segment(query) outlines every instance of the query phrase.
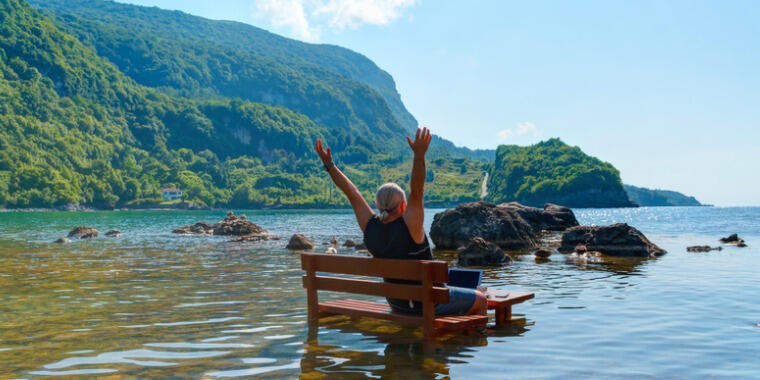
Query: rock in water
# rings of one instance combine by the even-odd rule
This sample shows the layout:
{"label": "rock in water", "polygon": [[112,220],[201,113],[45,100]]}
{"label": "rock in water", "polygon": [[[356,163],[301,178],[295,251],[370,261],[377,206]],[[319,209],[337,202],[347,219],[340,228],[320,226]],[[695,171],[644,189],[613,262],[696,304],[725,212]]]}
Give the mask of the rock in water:
{"label": "rock in water", "polygon": [[693,246],[687,247],[687,252],[709,252],[713,250],[716,250],[721,251],[723,247],[711,247],[708,245],[704,245],[702,246]]}
{"label": "rock in water", "polygon": [[266,234],[267,231],[246,219],[238,218],[231,210],[224,219],[213,226],[213,234],[227,236],[227,235],[240,236],[256,234]]}
{"label": "rock in water", "polygon": [[243,217],[238,218],[231,210],[224,219],[212,225],[205,222],[200,222],[173,230],[172,233],[185,234],[216,235],[229,236],[238,236],[240,238],[233,240],[239,242],[245,242],[276,239],[276,236],[270,235],[267,231]]}
{"label": "rock in water", "polygon": [[356,244],[353,240],[349,239],[348,239],[344,242],[343,247],[348,247],[348,248],[357,246],[356,245]]}
{"label": "rock in water", "polygon": [[473,238],[478,237],[496,244],[505,249],[526,249],[535,248],[537,244],[532,227],[521,217],[508,209],[484,202],[473,202],[458,205],[455,209],[450,209],[435,215],[433,221],[430,232],[430,236],[437,248],[446,249],[456,249],[468,245]]}
{"label": "rock in water", "polygon": [[117,237],[121,236],[121,232],[117,230],[108,230],[110,231],[106,232],[105,236],[110,237]]}
{"label": "rock in water", "polygon": [[533,252],[533,253],[536,258],[546,259],[550,257],[552,254],[553,253],[552,250],[544,249],[539,249]]}
{"label": "rock in water", "polygon": [[171,232],[181,234],[200,234],[211,235],[214,229],[213,226],[208,223],[204,222],[198,222],[194,224],[182,227],[176,229]]}
{"label": "rock in water", "polygon": [[574,251],[578,245],[583,245],[590,251],[599,251],[606,255],[615,256],[654,257],[663,255],[667,252],[651,242],[638,230],[624,223],[620,223],[607,226],[579,226],[571,228],[563,233],[561,245],[558,251],[569,253]]}
{"label": "rock in water", "polygon": [[67,237],[72,238],[84,239],[93,238],[98,236],[98,230],[94,228],[90,227],[82,226],[78,226],[70,231]]}
{"label": "rock in water", "polygon": [[294,234],[290,239],[289,243],[287,244],[286,248],[292,250],[310,250],[314,249],[315,245],[314,243],[301,234]]}
{"label": "rock in water", "polygon": [[747,246],[744,241],[743,239],[739,238],[737,234],[734,233],[727,237],[723,238],[720,239],[720,242],[726,244],[736,245],[738,247],[745,247]]}
{"label": "rock in water", "polygon": [[498,245],[491,243],[480,237],[476,237],[471,239],[469,243],[462,249],[458,253],[458,264],[464,266],[498,266],[512,264],[512,259],[502,251]]}
{"label": "rock in water", "polygon": [[359,251],[360,250],[366,250],[367,248],[365,243],[364,242],[360,242],[354,246],[355,250]]}
{"label": "rock in water", "polygon": [[54,241],[54,243],[65,244],[65,243],[69,243],[71,242],[68,238],[62,237]]}

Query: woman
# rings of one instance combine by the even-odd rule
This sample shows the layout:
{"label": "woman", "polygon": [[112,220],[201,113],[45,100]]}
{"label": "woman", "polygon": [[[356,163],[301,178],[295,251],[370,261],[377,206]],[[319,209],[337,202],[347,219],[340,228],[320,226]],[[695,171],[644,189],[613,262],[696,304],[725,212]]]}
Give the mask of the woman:
{"label": "woman", "polygon": [[[364,243],[372,256],[378,258],[422,260],[433,260],[432,253],[424,228],[424,185],[426,176],[425,163],[425,154],[433,136],[427,128],[417,129],[414,141],[407,136],[407,141],[414,154],[410,185],[411,191],[407,200],[404,190],[394,183],[386,183],[379,188],[376,195],[377,214],[375,214],[354,184],[336,167],[332,159],[331,149],[324,150],[321,140],[316,140],[316,150],[332,180],[346,195],[354,211],[358,224],[364,234]],[[487,304],[485,295],[479,290],[455,287],[450,287],[450,303],[435,305],[436,314],[486,314]],[[388,298],[388,302],[394,311],[420,314],[422,309],[421,302]],[[387,282],[409,284],[419,284],[419,282],[393,279],[383,279]]]}

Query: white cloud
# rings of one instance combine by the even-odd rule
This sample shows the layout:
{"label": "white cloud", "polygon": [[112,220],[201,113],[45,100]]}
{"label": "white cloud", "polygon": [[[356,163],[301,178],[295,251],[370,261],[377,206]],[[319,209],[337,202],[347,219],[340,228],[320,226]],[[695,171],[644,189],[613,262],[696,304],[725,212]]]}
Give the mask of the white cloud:
{"label": "white cloud", "polygon": [[505,142],[509,140],[514,136],[521,137],[519,136],[539,137],[543,135],[543,131],[537,128],[535,124],[531,122],[519,122],[514,129],[504,129],[497,132],[497,136],[500,142]]}
{"label": "white cloud", "polygon": [[318,40],[324,28],[331,28],[339,30],[346,28],[355,29],[364,25],[383,25],[391,22],[401,17],[404,10],[415,5],[418,0],[253,0],[253,18],[266,20],[275,28],[288,28],[294,37],[309,41],[314,41]]}
{"label": "white cloud", "polygon": [[316,16],[325,15],[329,16],[329,25],[339,29],[348,28],[355,29],[365,24],[376,25],[384,25],[400,17],[401,13],[404,9],[415,5],[416,0],[330,0],[315,8],[313,14]]}
{"label": "white cloud", "polygon": [[254,17],[259,18],[267,19],[272,26],[277,27],[285,27],[289,28],[295,37],[301,39],[309,41],[316,41],[319,37],[320,31],[311,27],[306,14],[302,0],[254,0]]}

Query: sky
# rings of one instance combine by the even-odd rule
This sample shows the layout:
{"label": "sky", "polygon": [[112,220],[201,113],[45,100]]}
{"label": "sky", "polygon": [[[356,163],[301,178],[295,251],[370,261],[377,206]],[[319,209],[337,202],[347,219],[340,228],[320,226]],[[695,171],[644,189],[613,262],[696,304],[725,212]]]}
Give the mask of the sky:
{"label": "sky", "polygon": [[495,148],[500,144],[527,145],[556,136],[619,168],[624,183],[645,187],[675,190],[697,197],[701,202],[721,206],[760,205],[760,41],[760,1],[677,1],[627,1],[370,0],[120,0],[131,3],[180,10],[203,17],[244,22],[305,42],[341,45],[365,55],[394,77],[399,93],[410,112],[436,134],[469,148]]}

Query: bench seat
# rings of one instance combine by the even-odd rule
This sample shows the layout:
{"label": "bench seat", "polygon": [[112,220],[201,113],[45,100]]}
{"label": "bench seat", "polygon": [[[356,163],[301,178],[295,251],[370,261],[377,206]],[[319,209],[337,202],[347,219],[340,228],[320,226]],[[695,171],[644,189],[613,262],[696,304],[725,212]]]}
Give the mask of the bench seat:
{"label": "bench seat", "polygon": [[[338,299],[319,303],[319,308],[320,316],[325,316],[339,314],[354,317],[368,317],[392,321],[404,324],[417,325],[422,325],[424,321],[422,316],[393,312],[388,304],[376,302],[351,299]],[[479,315],[448,315],[444,316],[437,316],[434,320],[434,328],[444,330],[458,330],[484,328],[488,321],[488,317]]]}

